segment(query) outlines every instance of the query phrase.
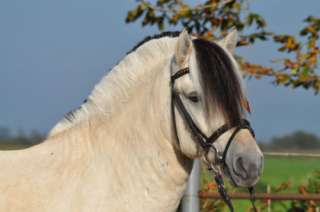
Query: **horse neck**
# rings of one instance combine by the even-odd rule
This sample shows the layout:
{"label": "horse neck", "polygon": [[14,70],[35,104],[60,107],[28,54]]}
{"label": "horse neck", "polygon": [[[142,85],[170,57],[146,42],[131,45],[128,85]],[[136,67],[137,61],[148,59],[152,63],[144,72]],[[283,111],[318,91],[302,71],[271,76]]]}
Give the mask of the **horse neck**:
{"label": "horse neck", "polygon": [[[112,192],[116,198],[134,200],[131,204],[133,209],[140,196],[142,204],[147,198],[150,203],[150,211],[173,211],[177,205],[185,188],[188,176],[192,166],[192,161],[183,156],[173,145],[174,137],[172,129],[170,79],[170,57],[173,51],[173,40],[168,40],[166,46],[162,43],[146,44],[146,49],[137,50],[137,54],[129,55],[105,78],[98,84],[89,98],[89,104],[85,108],[90,111],[88,116],[80,111],[81,116],[75,121],[69,124],[62,123],[59,132],[54,133],[52,139],[57,138],[64,143],[60,149],[79,149],[79,145],[85,150],[81,151],[90,163],[89,167],[94,167],[100,172],[93,177],[101,179],[96,181],[100,183],[99,187],[108,188],[105,192]],[[156,48],[163,55],[158,57],[151,54]],[[162,207],[167,207],[167,210],[158,210]],[[144,57],[139,60],[139,55]],[[127,75],[127,79],[121,78]],[[85,132],[85,136],[81,135]],[[75,140],[77,142],[69,142]]]}
{"label": "horse neck", "polygon": [[[110,175],[109,177],[113,179],[117,178],[117,185],[126,185],[122,189],[121,195],[129,196],[140,196],[139,192],[143,192],[143,198],[156,198],[159,203],[154,203],[154,208],[158,204],[174,209],[177,205],[184,190],[191,167],[191,161],[187,159],[178,151],[174,147],[171,140],[172,135],[171,131],[170,88],[170,80],[169,61],[163,61],[150,68],[150,76],[144,76],[149,79],[135,89],[136,95],[128,99],[123,108],[116,110],[119,112],[108,120],[103,120],[103,115],[99,118],[95,118],[96,123],[92,122],[92,147],[94,149],[96,160],[104,166],[100,168]],[[149,196],[144,196],[147,191],[153,194]],[[121,177],[115,177],[120,173]],[[121,196],[120,199],[126,197]]]}

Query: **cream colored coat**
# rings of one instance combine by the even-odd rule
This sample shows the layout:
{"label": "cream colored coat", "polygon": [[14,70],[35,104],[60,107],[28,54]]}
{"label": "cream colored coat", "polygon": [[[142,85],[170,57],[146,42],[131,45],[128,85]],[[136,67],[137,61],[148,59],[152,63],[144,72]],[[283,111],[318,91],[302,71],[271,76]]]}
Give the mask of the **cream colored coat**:
{"label": "cream colored coat", "polygon": [[[170,76],[179,69],[189,65],[192,74],[184,77],[176,83],[177,89],[181,92],[198,89],[197,69],[189,35],[184,31],[178,38],[165,37],[149,41],[127,56],[107,75],[95,87],[87,102],[83,104],[79,110],[74,113],[75,118],[71,122],[64,120],[58,123],[50,133],[46,141],[28,149],[16,151],[0,151],[0,211],[11,212],[139,212],[166,212],[175,211],[183,194],[192,165],[192,159],[199,157],[202,153],[201,148],[192,139],[181,117],[177,115],[177,129],[181,144],[177,145],[172,125],[171,110]],[[253,138],[246,130],[237,134],[238,141],[230,149],[230,160],[225,161],[231,166],[233,162],[231,153],[244,152],[251,152],[254,160],[262,155]],[[224,123],[221,114],[215,114],[214,118],[206,117],[200,111],[191,115],[196,117],[200,128],[208,134]],[[226,132],[215,144],[219,151],[223,150],[230,132]],[[226,38],[225,48],[235,45],[234,33]]]}
{"label": "cream colored coat", "polygon": [[151,41],[145,46],[130,54],[108,75],[97,85],[89,99],[90,103],[85,104],[72,125],[63,120],[52,132],[48,139],[41,144],[25,150],[0,152],[0,211],[13,212],[51,212],[134,211],[174,211],[178,204],[186,184],[191,162],[174,149],[168,136],[170,103],[169,82],[169,65],[173,50],[174,38],[165,38],[160,41]]}

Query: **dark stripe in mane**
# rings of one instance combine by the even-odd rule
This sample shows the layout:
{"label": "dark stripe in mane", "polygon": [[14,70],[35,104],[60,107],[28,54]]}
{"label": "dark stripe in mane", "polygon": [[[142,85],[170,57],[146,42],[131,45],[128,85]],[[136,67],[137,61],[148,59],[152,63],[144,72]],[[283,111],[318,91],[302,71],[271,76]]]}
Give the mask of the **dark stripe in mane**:
{"label": "dark stripe in mane", "polygon": [[162,33],[151,36],[148,36],[146,37],[141,41],[137,44],[128,52],[126,53],[128,54],[134,51],[145,43],[149,41],[154,39],[158,39],[164,37],[178,37],[180,33],[179,31],[165,31],[167,32],[162,32]]}
{"label": "dark stripe in mane", "polygon": [[[162,32],[162,33],[151,36],[148,36],[146,37],[141,41],[137,44],[128,52],[126,53],[128,54],[134,51],[141,46],[147,42],[154,39],[158,39],[164,37],[178,37],[180,33],[179,31],[165,31],[167,32]],[[64,115],[64,119],[69,122],[72,123],[76,116],[76,112],[80,110],[81,109],[81,105],[80,107],[74,109]],[[87,102],[87,99],[86,99],[82,102],[85,103]]]}
{"label": "dark stripe in mane", "polygon": [[[76,118],[75,113],[81,109],[81,106],[78,107],[73,109],[64,115],[64,119],[70,122],[72,122],[75,118],[75,116]],[[85,99],[83,102],[83,104],[87,103],[88,101],[88,99]]]}
{"label": "dark stripe in mane", "polygon": [[243,94],[241,88],[240,82],[235,69],[229,57],[223,49],[215,43],[211,42],[201,39],[194,39],[193,44],[195,49],[198,66],[200,70],[200,78],[206,101],[206,109],[208,113],[216,112],[210,105],[218,104],[219,109],[223,112],[225,118],[229,124],[237,124],[240,120],[243,110],[241,106],[241,102],[243,98]]}
{"label": "dark stripe in mane", "polygon": [[64,115],[64,117],[67,121],[72,122],[75,118],[75,112],[79,110],[81,108],[79,107],[74,109],[73,109]]}

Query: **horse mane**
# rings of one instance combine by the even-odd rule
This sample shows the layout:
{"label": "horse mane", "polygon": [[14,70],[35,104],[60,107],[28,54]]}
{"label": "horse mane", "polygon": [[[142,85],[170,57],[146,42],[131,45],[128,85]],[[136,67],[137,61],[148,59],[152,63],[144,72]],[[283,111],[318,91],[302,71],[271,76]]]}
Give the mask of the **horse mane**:
{"label": "horse mane", "polygon": [[138,42],[127,54],[131,54],[129,53],[133,52],[141,46],[147,42],[151,40],[157,39],[165,37],[178,37],[180,33],[180,31],[167,31],[151,36],[149,36],[145,37],[142,41]]}
{"label": "horse mane", "polygon": [[[146,79],[150,68],[155,62],[156,57],[159,61],[164,58],[169,58],[172,54],[175,47],[173,38],[178,36],[180,32],[165,32],[151,36],[145,38],[132,48],[122,60],[106,75],[101,80],[94,88],[92,92],[82,105],[68,113],[64,117],[50,132],[49,137],[65,130],[77,123],[88,118],[97,113],[104,114],[106,118],[110,117],[116,109],[119,109],[130,96],[130,92],[134,86]],[[200,78],[203,94],[206,98],[206,108],[208,112],[212,111],[210,105],[218,105],[218,109],[224,114],[226,120],[232,124],[239,121],[243,112],[242,103],[244,98],[240,77],[235,63],[231,57],[222,47],[212,42],[200,39],[194,39],[193,44],[200,73]]]}
{"label": "horse mane", "polygon": [[180,32],[164,32],[156,35],[146,37],[131,49],[121,61],[108,72],[94,88],[90,95],[88,97],[79,107],[68,112],[61,121],[59,121],[49,133],[49,137],[54,135],[67,129],[83,120],[87,119],[91,116],[98,113],[104,114],[107,118],[128,99],[133,86],[139,83],[145,79],[149,69],[155,62],[154,59],[156,58],[160,61],[161,59],[170,57],[174,49],[173,38],[178,36]]}

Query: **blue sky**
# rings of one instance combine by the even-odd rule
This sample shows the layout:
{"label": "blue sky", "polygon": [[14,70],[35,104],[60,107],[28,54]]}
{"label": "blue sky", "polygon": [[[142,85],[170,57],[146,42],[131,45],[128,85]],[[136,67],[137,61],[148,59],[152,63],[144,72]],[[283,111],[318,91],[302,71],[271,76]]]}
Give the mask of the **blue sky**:
{"label": "blue sky", "polygon": [[[53,1],[43,0],[0,0],[0,24],[1,28],[0,39],[0,126],[7,127],[13,130],[22,129],[29,133],[33,128],[46,133],[67,112],[81,104],[101,77],[117,63],[125,54],[131,48],[144,37],[158,32],[157,27],[141,28],[140,23],[126,25],[124,19],[127,11],[135,5],[134,0],[119,0],[115,1],[99,0],[57,0]],[[267,78],[263,80],[246,80],[248,93],[253,113],[250,117],[257,132],[258,138],[266,140],[273,136],[280,135],[301,129],[320,135],[320,96],[315,96],[313,92],[300,89],[278,88],[271,84],[271,80]],[[251,9],[263,14],[272,30],[285,33],[295,33],[302,25],[302,19],[311,14],[320,14],[320,2],[316,0],[303,1],[299,0],[252,0]],[[269,43],[259,43],[254,48],[238,49],[238,53],[254,62],[268,64],[274,56],[273,52],[276,47]]]}

